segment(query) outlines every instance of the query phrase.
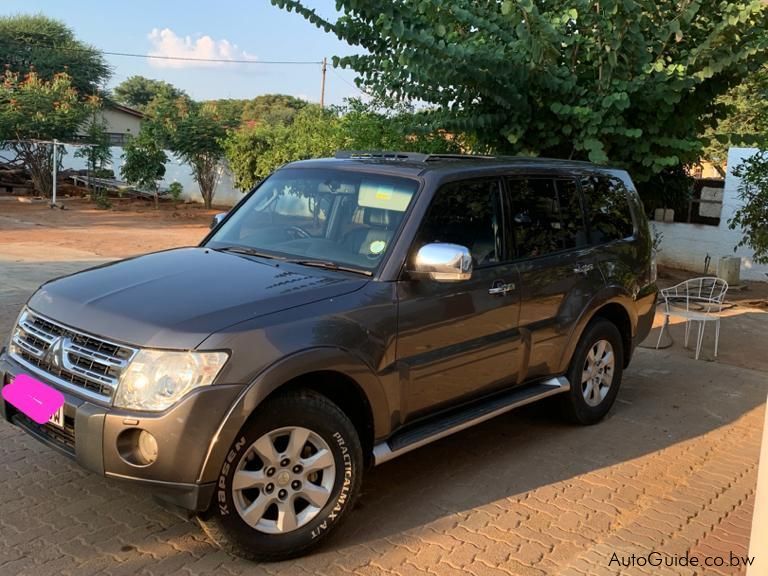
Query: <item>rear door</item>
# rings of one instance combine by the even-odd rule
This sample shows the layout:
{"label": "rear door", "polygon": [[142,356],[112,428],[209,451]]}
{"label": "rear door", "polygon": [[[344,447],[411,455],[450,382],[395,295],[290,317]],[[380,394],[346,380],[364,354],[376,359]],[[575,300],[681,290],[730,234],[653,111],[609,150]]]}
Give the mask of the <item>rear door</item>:
{"label": "rear door", "polygon": [[603,286],[603,280],[595,260],[596,252],[590,245],[584,214],[582,198],[576,178],[554,176],[520,176],[506,179],[507,199],[510,215],[509,222],[514,239],[520,282],[521,303],[519,325],[525,350],[525,365],[521,372],[521,380],[554,375],[558,372],[561,358],[575,324],[593,295]]}
{"label": "rear door", "polygon": [[630,194],[622,180],[614,176],[603,174],[599,174],[582,178],[581,183],[590,230],[591,243],[595,246],[595,254],[596,262],[609,285],[620,286],[628,293],[635,294],[640,288],[639,280],[643,277],[643,272],[648,268],[645,245],[638,241],[636,232],[637,228],[630,206]]}
{"label": "rear door", "polygon": [[413,280],[406,277],[398,282],[399,322],[397,352],[403,387],[403,419],[408,420],[434,409],[485,393],[517,381],[521,355],[519,333],[517,327],[519,307],[518,277],[516,267],[510,260],[509,237],[505,235],[502,211],[502,182],[499,178],[460,181],[448,184],[437,191],[411,250],[411,259],[423,244],[435,242],[454,243],[468,247],[473,257],[474,270],[470,281],[443,283],[423,279]]}

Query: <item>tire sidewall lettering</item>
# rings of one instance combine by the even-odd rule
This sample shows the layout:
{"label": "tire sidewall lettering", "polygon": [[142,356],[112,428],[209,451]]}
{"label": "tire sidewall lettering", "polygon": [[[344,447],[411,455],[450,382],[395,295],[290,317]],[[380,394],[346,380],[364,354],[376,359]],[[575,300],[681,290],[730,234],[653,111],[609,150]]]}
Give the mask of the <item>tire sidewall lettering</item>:
{"label": "tire sidewall lettering", "polygon": [[222,516],[228,516],[230,512],[227,499],[227,478],[231,469],[233,462],[245,444],[247,439],[242,435],[228,453],[221,470],[217,485],[217,503],[219,507],[219,514]]}
{"label": "tire sidewall lettering", "polygon": [[341,452],[343,469],[343,480],[339,494],[334,505],[330,510],[323,521],[318,524],[311,532],[312,539],[319,537],[330,527],[330,523],[336,520],[349,500],[349,492],[353,483],[354,472],[348,446],[344,438],[341,433],[337,432],[332,435]]}

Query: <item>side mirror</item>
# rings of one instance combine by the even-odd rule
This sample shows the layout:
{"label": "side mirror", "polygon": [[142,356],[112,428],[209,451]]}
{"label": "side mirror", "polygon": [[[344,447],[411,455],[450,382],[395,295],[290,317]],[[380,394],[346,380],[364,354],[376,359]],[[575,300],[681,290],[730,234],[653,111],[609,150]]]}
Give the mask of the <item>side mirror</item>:
{"label": "side mirror", "polygon": [[473,268],[471,255],[469,249],[461,245],[445,243],[431,243],[421,247],[416,256],[414,266],[411,272],[418,276],[425,276],[430,279],[439,282],[451,282],[467,280],[471,278]]}
{"label": "side mirror", "polygon": [[214,216],[210,225],[210,229],[216,228],[227,215],[227,213],[219,213],[215,215]]}

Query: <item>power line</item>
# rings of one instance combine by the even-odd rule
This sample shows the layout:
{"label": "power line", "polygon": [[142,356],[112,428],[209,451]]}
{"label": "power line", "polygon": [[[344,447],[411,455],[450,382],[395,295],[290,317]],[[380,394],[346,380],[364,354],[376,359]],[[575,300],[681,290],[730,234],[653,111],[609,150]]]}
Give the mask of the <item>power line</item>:
{"label": "power line", "polygon": [[29,48],[46,49],[46,50],[66,52],[99,52],[104,55],[123,57],[142,58],[163,60],[197,62],[218,63],[247,64],[286,65],[320,65],[323,61],[283,60],[228,59],[220,58],[204,58],[177,56],[170,56],[99,50],[86,48],[49,46],[13,40],[6,41]]}
{"label": "power line", "polygon": [[332,66],[331,69],[335,76],[344,83],[356,90],[362,94],[369,97],[373,97],[372,95],[365,91],[355,84],[348,81],[342,75],[338,73],[336,67]]}
{"label": "power line", "polygon": [[168,56],[145,54],[125,53],[121,52],[102,51],[102,54],[107,55],[123,57],[129,57],[167,60],[200,62],[219,63],[252,64],[296,65],[320,65],[323,61],[274,61],[243,59],[227,59],[205,58]]}

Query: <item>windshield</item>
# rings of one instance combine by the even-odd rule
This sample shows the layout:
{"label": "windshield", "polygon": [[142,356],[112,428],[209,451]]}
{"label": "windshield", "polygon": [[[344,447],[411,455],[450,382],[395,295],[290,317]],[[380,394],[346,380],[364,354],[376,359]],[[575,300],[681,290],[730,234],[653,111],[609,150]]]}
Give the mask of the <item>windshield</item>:
{"label": "windshield", "polygon": [[418,182],[411,179],[329,169],[284,169],[273,174],[237,210],[208,241],[207,246],[216,249],[234,248],[251,250],[255,253],[301,261],[313,261],[370,272],[377,267],[389,246],[418,187]]}

